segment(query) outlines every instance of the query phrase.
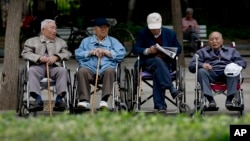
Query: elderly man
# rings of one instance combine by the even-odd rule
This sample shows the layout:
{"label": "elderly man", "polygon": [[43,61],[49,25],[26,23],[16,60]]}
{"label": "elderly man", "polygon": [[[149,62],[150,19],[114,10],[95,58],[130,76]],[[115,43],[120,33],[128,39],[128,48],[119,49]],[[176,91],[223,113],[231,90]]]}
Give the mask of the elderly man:
{"label": "elderly man", "polygon": [[[90,84],[95,80],[96,76],[97,67],[99,67],[99,77],[98,79],[102,81],[102,97],[100,103],[99,108],[108,108],[108,104],[107,102],[110,95],[112,91],[113,85],[114,80],[115,82],[115,70],[117,63],[123,61],[126,53],[124,46],[115,38],[108,35],[109,31],[110,24],[108,22],[105,18],[98,18],[94,20],[94,32],[95,34],[84,39],[82,41],[79,48],[75,50],[75,57],[79,65],[79,69],[77,74],[78,84],[78,93],[79,101],[77,105],[78,107],[88,109],[90,108]],[[98,58],[100,58],[100,66],[97,66]]]}
{"label": "elderly man", "polygon": [[[209,107],[216,107],[216,103],[212,94],[211,88],[210,87],[210,83],[212,83],[218,81],[222,81],[226,82],[227,88],[227,98],[225,103],[226,107],[230,107],[233,106],[232,101],[232,100],[237,92],[237,84],[239,79],[239,75],[233,76],[228,76],[224,74],[224,70],[227,65],[231,63],[234,63],[244,68],[244,70],[247,66],[247,62],[241,57],[239,53],[236,49],[231,47],[227,47],[223,45],[223,38],[221,33],[216,31],[213,31],[209,36],[208,45],[209,43],[209,45],[197,51],[196,53],[199,57],[198,62],[198,81],[201,86],[202,92],[209,102]],[[193,73],[195,73],[196,69],[196,59],[194,55],[189,64],[189,71]]]}
{"label": "elderly man", "polygon": [[26,60],[30,60],[30,67],[28,73],[28,78],[29,84],[28,86],[30,94],[35,100],[35,106],[32,108],[36,109],[43,110],[43,103],[41,95],[40,84],[40,80],[46,76],[46,64],[49,64],[49,69],[50,77],[56,81],[56,91],[57,95],[55,105],[54,107],[65,108],[66,104],[63,102],[62,98],[65,96],[67,88],[67,77],[68,73],[66,69],[62,66],[61,61],[66,60],[70,58],[72,54],[67,49],[67,45],[65,41],[57,37],[56,36],[56,31],[57,27],[55,21],[50,19],[46,19],[41,22],[41,35],[36,37],[31,38],[26,41],[24,45],[24,48],[21,55]]}
{"label": "elderly man", "polygon": [[[165,90],[168,89],[174,99],[182,94],[180,91],[175,88],[172,82],[170,71],[176,68],[175,60],[162,53],[156,48],[156,44],[167,47],[177,47],[177,56],[181,51],[181,46],[177,39],[176,34],[173,30],[168,29],[162,27],[162,19],[159,13],[153,12],[155,13],[150,13],[147,17],[147,27],[143,28],[139,33],[135,44],[132,51],[135,55],[139,55],[141,59],[140,60],[140,64],[143,68],[147,68],[147,70],[153,74],[153,91],[154,109],[156,109],[160,112],[165,112],[167,108],[167,105],[165,101]],[[138,67],[136,61],[135,63],[135,67]]]}

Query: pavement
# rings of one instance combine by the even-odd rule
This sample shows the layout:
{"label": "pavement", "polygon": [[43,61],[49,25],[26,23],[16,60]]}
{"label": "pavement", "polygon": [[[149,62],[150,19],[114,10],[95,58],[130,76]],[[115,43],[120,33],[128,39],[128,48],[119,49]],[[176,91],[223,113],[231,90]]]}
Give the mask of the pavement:
{"label": "pavement", "polygon": [[[185,84],[186,100],[186,104],[192,109],[194,108],[195,88],[195,74],[190,73],[186,67],[184,71],[185,77]],[[245,104],[245,108],[244,112],[249,114],[250,110],[250,89],[249,85],[250,81],[250,67],[248,67],[248,68],[244,70],[242,74],[244,78],[244,82],[242,85],[244,97]],[[237,112],[235,111],[228,111],[225,107],[225,99],[226,99],[225,95],[221,94],[222,95],[217,95],[215,98],[218,108],[219,106],[219,111],[213,112],[206,112],[209,113],[214,113],[219,114],[217,113],[225,114],[223,113],[233,114],[237,114]],[[71,59],[65,63],[68,69],[70,69],[72,86],[73,86],[74,77],[73,77],[76,71],[76,69],[78,65],[75,59]],[[128,68],[129,70],[133,69],[133,65],[136,60],[136,57],[127,57],[129,58],[125,58],[124,62],[121,65],[123,71],[124,67]],[[151,98],[141,106],[141,111],[144,112],[154,112],[152,98]],[[142,87],[142,100],[146,98],[150,95],[152,94],[152,89],[145,84],[143,82]],[[169,113],[173,112],[178,109],[174,105],[167,101],[168,107],[168,111]],[[97,91],[96,103],[96,107],[97,105],[98,107],[101,94],[100,90],[98,93]],[[48,99],[47,92],[46,90],[45,92],[43,92],[42,96],[44,100]],[[2,72],[3,62],[3,58],[0,58],[0,72]],[[192,57],[185,57],[185,62],[186,66],[187,66],[191,58]],[[20,67],[23,67],[24,63],[23,59],[20,59]],[[245,57],[246,61],[247,59],[248,65],[250,62],[250,57]],[[169,92],[167,90],[165,95],[170,96]],[[124,75],[124,71],[121,72],[121,77],[125,76]],[[93,86],[92,89],[93,91]]]}

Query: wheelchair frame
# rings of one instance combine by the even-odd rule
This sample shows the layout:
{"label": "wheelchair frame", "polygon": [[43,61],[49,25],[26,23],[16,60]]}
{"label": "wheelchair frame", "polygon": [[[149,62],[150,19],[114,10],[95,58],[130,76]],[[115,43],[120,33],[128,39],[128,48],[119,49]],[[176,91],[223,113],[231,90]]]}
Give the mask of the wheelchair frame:
{"label": "wheelchair frame", "polygon": [[[29,117],[30,114],[33,113],[33,116],[36,116],[38,111],[41,111],[39,110],[32,110],[31,107],[35,104],[30,101],[30,96],[28,86],[28,80],[27,75],[30,65],[30,63],[27,59],[24,67],[20,70],[19,69],[18,82],[18,89],[17,98],[16,111],[18,115],[18,116],[25,117]],[[71,80],[70,71],[71,70],[66,68],[65,61],[62,61],[63,66],[68,72],[67,91],[65,97],[62,99],[66,102],[67,106],[66,109],[62,109],[53,107],[53,109],[49,109],[55,111],[60,111],[61,112],[65,110],[69,110],[71,103],[70,99],[72,91]],[[48,80],[45,76],[42,80],[40,80],[41,91],[46,90],[48,91]],[[51,90],[54,97],[55,93],[55,80],[51,79],[49,80],[50,84],[50,92]]]}
{"label": "wheelchair frame", "polygon": [[[142,100],[141,96],[142,88],[141,86],[143,82],[149,86],[149,87],[153,88],[153,85],[148,82],[149,81],[153,81],[152,79],[152,75],[146,77],[142,77],[142,75],[139,76],[138,74],[140,74],[144,72],[145,71],[141,69],[141,67],[137,67],[136,71],[133,69],[131,69],[132,78],[133,86],[133,91],[132,95],[128,96],[130,97],[129,101],[131,101],[129,106],[128,106],[130,111],[139,112],[141,109],[141,105],[142,105],[153,97],[153,94]],[[185,75],[184,72],[184,68],[181,67],[178,62],[178,56],[176,56],[176,69],[171,75],[175,74],[176,75],[173,81],[171,82],[175,81],[175,86],[177,90],[181,90],[183,94],[183,96],[174,100],[171,98],[165,95],[165,99],[178,108],[175,111],[171,112],[165,112],[168,113],[189,113],[190,109],[190,107],[185,103],[186,101],[185,80],[184,82]],[[138,66],[139,66],[139,62],[140,58],[138,55],[137,59],[138,63]]]}
{"label": "wheelchair frame", "polygon": [[[201,92],[201,87],[199,83],[198,82],[198,73],[197,75],[198,69],[198,60],[199,56],[196,54],[195,53],[196,60],[196,64],[195,81],[195,93],[194,106],[194,110],[192,114],[193,116],[196,112],[197,113],[201,115],[202,114],[206,111],[218,111],[219,109],[219,107],[211,107],[207,106],[207,100],[204,95],[202,91]],[[232,101],[233,105],[233,107],[225,107],[230,111],[237,111],[237,114],[240,118],[243,114],[244,108],[244,103],[243,88],[242,90],[241,84],[242,84],[244,79],[243,78],[241,73],[240,75],[239,82],[237,85],[237,90],[239,91],[235,95]],[[227,96],[226,92],[227,88],[225,83],[221,82],[217,82],[213,83],[210,83],[211,88],[214,97],[217,95],[222,94],[226,96]],[[235,45],[235,43],[231,43],[234,45]]]}
{"label": "wheelchair frame", "polygon": [[[128,109],[126,101],[127,95],[133,91],[129,89],[131,84],[130,79],[130,75],[128,70],[125,66],[124,69],[124,78],[121,78],[121,62],[119,62],[116,67],[115,70],[115,80],[113,83],[113,87],[111,97],[109,98],[109,102],[111,102],[111,108],[108,110],[116,112],[123,111],[128,111]],[[72,104],[71,113],[80,113],[85,112],[90,110],[91,109],[78,108],[77,105],[79,99],[78,98],[78,93],[77,89],[78,85],[77,75],[78,71],[78,67],[75,74],[74,73],[73,92],[71,98]],[[102,82],[98,82],[96,92],[101,90],[102,88]],[[91,91],[91,95],[94,94],[94,91]],[[94,85],[94,81],[93,83],[91,82],[92,85]],[[97,111],[100,109],[96,108]]]}

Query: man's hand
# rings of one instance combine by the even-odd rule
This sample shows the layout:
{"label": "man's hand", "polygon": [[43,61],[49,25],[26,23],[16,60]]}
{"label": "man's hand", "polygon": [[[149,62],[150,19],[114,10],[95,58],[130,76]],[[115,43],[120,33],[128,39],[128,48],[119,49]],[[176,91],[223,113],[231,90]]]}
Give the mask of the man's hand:
{"label": "man's hand", "polygon": [[90,51],[90,55],[92,55],[102,58],[104,56],[106,56],[110,57],[111,55],[110,51],[108,50],[107,50],[100,48],[95,48],[94,50]]}
{"label": "man's hand", "polygon": [[54,64],[59,58],[57,56],[53,55],[54,56],[41,56],[39,60],[40,60],[40,62],[44,63],[48,63],[50,65]]}
{"label": "man's hand", "polygon": [[212,66],[211,65],[207,63],[203,63],[203,68],[207,70],[212,70]]}
{"label": "man's hand", "polygon": [[149,54],[153,54],[157,52],[158,50],[154,45],[152,46],[149,48],[148,47],[147,53]]}

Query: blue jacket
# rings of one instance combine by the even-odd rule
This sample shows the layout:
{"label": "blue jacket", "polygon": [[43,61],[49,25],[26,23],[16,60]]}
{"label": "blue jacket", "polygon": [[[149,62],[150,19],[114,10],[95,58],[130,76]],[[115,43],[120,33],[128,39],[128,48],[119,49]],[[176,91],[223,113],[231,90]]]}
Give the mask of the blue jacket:
{"label": "blue jacket", "polygon": [[126,52],[124,46],[116,39],[110,36],[105,37],[104,41],[103,42],[99,44],[96,35],[92,35],[83,39],[78,49],[75,50],[75,57],[80,67],[84,67],[83,66],[88,68],[95,73],[96,73],[98,58],[95,56],[88,56],[89,52],[95,48],[100,47],[98,48],[103,48],[111,51],[111,57],[109,57],[105,56],[101,58],[99,73],[100,74],[102,74],[104,70],[105,70],[108,68],[116,68],[118,62],[122,62],[125,56]]}
{"label": "blue jacket", "polygon": [[[198,63],[198,69],[203,67],[203,63],[208,63],[213,67],[213,71],[224,71],[226,65],[232,62],[233,62],[241,66],[245,69],[247,67],[247,63],[246,60],[244,60],[236,49],[232,47],[228,47],[222,46],[220,49],[219,57],[215,55],[214,51],[213,50],[210,46],[206,46],[206,47],[200,49],[195,53],[199,56]],[[194,55],[191,60],[188,67],[190,72],[195,73],[196,62],[196,58],[195,55]]]}
{"label": "blue jacket", "polygon": [[[141,55],[140,56],[142,62],[144,59],[155,57],[155,55],[144,55],[143,52],[144,52],[146,48],[150,48],[151,46],[156,44],[156,43],[155,39],[153,35],[148,28],[149,27],[146,27],[139,31],[138,35],[137,40],[132,50],[133,54],[137,55]],[[162,27],[161,30],[162,42],[162,46],[169,47],[176,47],[178,48],[177,53],[177,55],[181,53],[182,49],[181,45],[178,40],[175,32],[172,30],[165,28]]]}

